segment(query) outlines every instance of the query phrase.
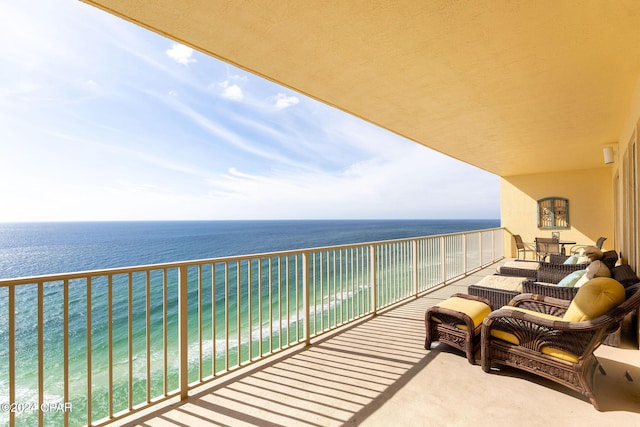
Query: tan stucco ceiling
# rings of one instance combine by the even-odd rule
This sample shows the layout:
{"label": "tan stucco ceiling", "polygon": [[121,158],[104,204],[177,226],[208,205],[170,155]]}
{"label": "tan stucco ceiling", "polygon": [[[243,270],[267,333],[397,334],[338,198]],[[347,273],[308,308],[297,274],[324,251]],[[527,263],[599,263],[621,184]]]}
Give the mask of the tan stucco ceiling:
{"label": "tan stucco ceiling", "polygon": [[441,152],[502,176],[604,166],[601,147],[618,139],[640,74],[640,0],[460,1],[337,0],[333,1],[279,0],[265,1],[161,0],[85,0],[108,11],[192,47],[353,114]]}

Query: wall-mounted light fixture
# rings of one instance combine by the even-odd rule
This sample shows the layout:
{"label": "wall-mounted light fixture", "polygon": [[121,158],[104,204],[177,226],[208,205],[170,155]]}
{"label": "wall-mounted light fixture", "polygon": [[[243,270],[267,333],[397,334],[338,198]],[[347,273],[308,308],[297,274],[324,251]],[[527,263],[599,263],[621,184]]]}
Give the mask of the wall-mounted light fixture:
{"label": "wall-mounted light fixture", "polygon": [[615,162],[615,155],[617,154],[617,150],[615,150],[615,146],[612,145],[608,145],[603,148],[604,163],[607,164],[611,164]]}

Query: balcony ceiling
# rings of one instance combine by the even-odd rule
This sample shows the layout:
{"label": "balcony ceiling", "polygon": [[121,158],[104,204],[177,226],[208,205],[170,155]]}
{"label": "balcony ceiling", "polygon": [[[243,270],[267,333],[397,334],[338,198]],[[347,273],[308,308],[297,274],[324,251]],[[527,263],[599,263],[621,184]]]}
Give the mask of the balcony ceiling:
{"label": "balcony ceiling", "polygon": [[168,0],[84,0],[114,14],[215,57],[338,108],[450,156],[502,176],[603,167],[602,146],[619,140],[640,75],[640,3],[636,0],[546,1],[524,2],[500,1],[388,1],[360,0],[316,2],[293,0],[254,1]]}

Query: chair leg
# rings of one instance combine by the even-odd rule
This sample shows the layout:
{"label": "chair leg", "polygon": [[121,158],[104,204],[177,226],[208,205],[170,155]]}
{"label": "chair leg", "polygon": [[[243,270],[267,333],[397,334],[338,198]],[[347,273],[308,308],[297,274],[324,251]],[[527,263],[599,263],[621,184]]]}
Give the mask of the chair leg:
{"label": "chair leg", "polygon": [[468,360],[470,364],[475,365],[475,345],[474,332],[468,332],[467,334],[465,346],[465,352]]}
{"label": "chair leg", "polygon": [[593,357],[595,360],[596,365],[597,363],[597,367],[599,371],[601,374],[606,376],[607,375],[605,370],[604,368],[598,359],[594,354]]}
{"label": "chair leg", "polygon": [[425,343],[424,347],[426,350],[430,350],[432,342],[431,341],[430,337],[428,337],[425,339]]}
{"label": "chair leg", "polygon": [[427,310],[425,314],[425,335],[426,335],[424,348],[427,350],[430,350],[432,342],[432,337],[431,322],[430,320],[431,316],[431,311]]}

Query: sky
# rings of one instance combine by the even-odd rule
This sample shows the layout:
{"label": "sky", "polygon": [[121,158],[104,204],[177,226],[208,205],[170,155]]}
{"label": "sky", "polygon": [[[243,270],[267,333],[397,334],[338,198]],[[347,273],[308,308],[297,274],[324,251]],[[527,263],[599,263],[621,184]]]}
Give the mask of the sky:
{"label": "sky", "polygon": [[436,219],[499,218],[499,177],[451,158],[284,87],[275,84],[75,0],[1,0],[0,5],[0,131],[0,222],[47,221],[284,219]]}

